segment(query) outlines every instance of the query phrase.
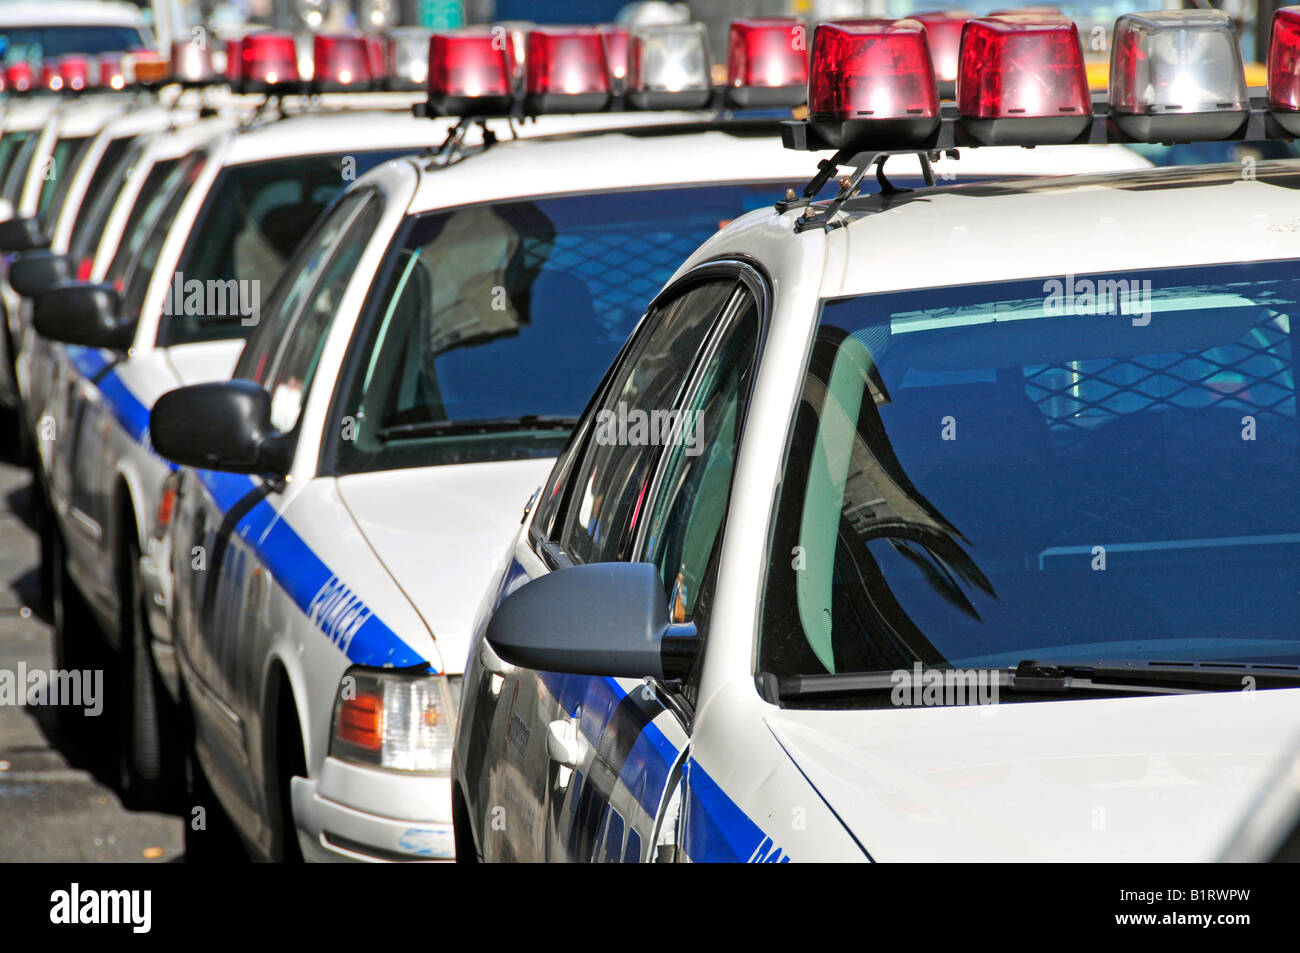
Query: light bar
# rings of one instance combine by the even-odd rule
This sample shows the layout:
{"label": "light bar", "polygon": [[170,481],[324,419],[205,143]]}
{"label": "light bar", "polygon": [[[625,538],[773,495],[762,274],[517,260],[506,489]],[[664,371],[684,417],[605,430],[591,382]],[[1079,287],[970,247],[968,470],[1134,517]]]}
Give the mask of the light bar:
{"label": "light bar", "polygon": [[17,61],[7,65],[5,69],[5,81],[7,90],[12,93],[27,92],[33,89],[36,84],[35,74],[30,64],[24,61]]}
{"label": "light bar", "polygon": [[210,52],[206,44],[197,40],[177,40],[171,44],[171,76],[174,81],[187,85],[201,85],[209,82],[215,77]]}
{"label": "light bar", "polygon": [[603,38],[606,58],[614,91],[620,93],[625,91],[628,67],[628,54],[629,36],[627,28],[618,25],[606,24],[597,27]]}
{"label": "light bar", "polygon": [[428,61],[431,31],[423,28],[404,27],[391,30],[387,38],[387,62],[385,72],[389,88],[396,90],[417,90],[425,88],[428,77]]}
{"label": "light bar", "polygon": [[899,148],[921,143],[934,133],[940,122],[938,89],[922,23],[906,19],[891,22],[843,21],[819,24],[814,32],[809,97],[810,126],[832,147]]}
{"label": "light bar", "polygon": [[628,104],[637,109],[691,109],[704,107],[711,97],[712,90],[706,32],[702,23],[632,27],[629,31],[627,96]]}
{"label": "light bar", "polygon": [[806,28],[799,19],[785,17],[757,17],[735,20],[730,24],[726,85],[728,101],[737,108],[798,106],[806,100],[809,72],[808,52],[805,34]]}
{"label": "light bar", "polygon": [[1110,71],[1109,90],[1112,118],[1124,133],[1142,141],[1185,141],[1226,138],[1238,132],[1248,119],[1249,102],[1242,60],[1230,19],[1218,10],[1161,10],[1120,16],[1115,25]]}
{"label": "light bar", "polygon": [[494,31],[480,29],[451,33],[434,33],[430,39],[428,81],[428,107],[430,114],[448,116],[483,116],[509,114],[512,102],[512,74],[505,43],[499,42]]}
{"label": "light bar", "polygon": [[123,56],[115,53],[100,54],[97,59],[98,77],[98,85],[103,88],[120,91],[125,88],[126,82],[123,67]]}
{"label": "light bar", "polygon": [[343,92],[369,89],[372,78],[371,56],[366,38],[358,34],[316,34],[313,39],[313,68],[311,88],[314,92]]}
{"label": "light bar", "polygon": [[955,97],[955,90],[958,68],[958,59],[962,29],[966,20],[976,18],[976,14],[968,11],[938,11],[914,14],[911,18],[923,24],[942,98],[950,99]]}
{"label": "light bar", "polygon": [[1086,132],[1091,124],[1091,101],[1076,24],[1062,16],[1017,14],[973,19],[964,24],[960,46],[957,85],[957,106],[963,129],[980,145],[1025,145],[1070,143]]}
{"label": "light bar", "polygon": [[58,64],[59,73],[62,80],[62,86],[65,91],[72,92],[80,92],[90,86],[89,65],[87,58],[82,55],[71,54],[61,57]]}
{"label": "light bar", "polygon": [[525,112],[531,115],[549,112],[589,112],[603,110],[610,103],[611,85],[603,38],[599,31],[593,28],[552,29],[538,27],[528,33],[526,44]]}
{"label": "light bar", "polygon": [[292,34],[267,31],[244,36],[239,44],[239,83],[242,91],[271,93],[299,84],[300,76],[295,40]]}

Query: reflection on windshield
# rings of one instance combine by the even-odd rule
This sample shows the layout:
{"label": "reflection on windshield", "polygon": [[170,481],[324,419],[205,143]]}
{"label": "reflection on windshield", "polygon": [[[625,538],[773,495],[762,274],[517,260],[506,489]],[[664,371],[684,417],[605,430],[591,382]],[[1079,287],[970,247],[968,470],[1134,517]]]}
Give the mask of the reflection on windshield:
{"label": "reflection on windshield", "polygon": [[355,422],[336,450],[336,466],[342,472],[554,456],[645,308],[680,263],[723,222],[777,199],[788,185],[784,182],[747,185],[709,186],[578,196],[474,207],[427,215],[415,223],[370,305],[372,325],[362,346],[343,415]]}
{"label": "reflection on windshield", "polygon": [[[949,661],[966,666],[1013,665],[1025,658],[1296,661],[1300,654],[1294,620],[1300,608],[1300,432],[1296,418],[1291,328],[1300,294],[1293,261],[909,292],[827,303],[793,434],[771,553],[760,667],[778,675],[870,671]],[[1138,311],[1060,304],[1056,290],[1135,280],[1145,299]]]}

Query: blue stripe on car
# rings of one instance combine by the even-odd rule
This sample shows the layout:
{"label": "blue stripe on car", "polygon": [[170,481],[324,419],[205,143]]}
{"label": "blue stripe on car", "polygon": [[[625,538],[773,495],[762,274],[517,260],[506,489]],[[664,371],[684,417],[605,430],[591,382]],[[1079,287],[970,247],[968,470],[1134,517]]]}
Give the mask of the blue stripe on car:
{"label": "blue stripe on car", "polygon": [[[317,555],[266,500],[260,501],[234,528],[258,550],[268,571],[319,630],[337,644],[354,664],[378,667],[386,666],[405,667],[429,664],[372,611]],[[132,439],[154,452],[147,442],[149,409],[126,387],[114,369],[98,381],[99,390],[112,416]],[[197,470],[198,476],[223,514],[257,486],[250,476]],[[332,583],[348,598],[351,619],[364,619],[350,636],[332,631],[330,613],[311,611],[318,595]],[[102,351],[69,345],[67,352],[71,364],[86,380],[93,380],[111,364]],[[164,460],[173,470],[176,466]]]}

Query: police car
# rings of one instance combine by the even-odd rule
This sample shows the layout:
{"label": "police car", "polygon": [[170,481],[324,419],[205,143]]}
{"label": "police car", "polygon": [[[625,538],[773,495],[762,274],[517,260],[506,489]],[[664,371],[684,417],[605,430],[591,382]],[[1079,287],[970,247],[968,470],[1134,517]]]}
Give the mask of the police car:
{"label": "police car", "polygon": [[[1267,99],[1249,100],[1231,33],[1220,14],[1181,10],[1120,18],[1108,103],[1089,104],[1074,24],[1059,17],[987,17],[966,23],[955,108],[940,108],[917,23],[823,25],[814,36],[811,120],[782,127],[792,149],[832,146],[852,172],[832,201],[814,201],[814,190],[741,217],[696,249],[657,298],[587,408],[523,525],[478,621],[465,672],[453,767],[458,855],[492,860],[713,861],[902,860],[1205,860],[1218,858],[1259,789],[1293,750],[1300,652],[1293,625],[1300,585],[1300,481],[1292,316],[1300,313],[1298,164],[1281,162],[895,190],[888,173],[958,145],[1223,139],[1298,128],[1300,73],[1275,68]],[[1278,12],[1270,62],[1296,63],[1300,7]],[[876,60],[912,67],[872,73]]]}
{"label": "police car", "polygon": [[138,580],[138,561],[159,503],[168,466],[151,451],[146,436],[148,410],[158,394],[182,384],[228,377],[244,338],[259,320],[263,301],[307,228],[340,190],[378,161],[423,148],[437,139],[437,127],[406,114],[354,111],[259,117],[234,131],[221,133],[178,165],[141,242],[129,223],[122,243],[135,250],[120,284],[73,282],[55,286],[37,298],[34,326],[42,337],[68,345],[64,353],[73,373],[47,408],[45,425],[52,434],[46,489],[56,525],[53,564],[56,642],[71,655],[93,619],[121,660],[118,714],[123,724],[123,780],[129,798],[145,803],[162,795],[165,769],[157,686]]}
{"label": "police car", "polygon": [[[693,117],[683,123],[631,111],[617,115],[571,116],[540,116],[526,138],[510,140],[505,121],[488,122],[486,146],[459,148],[460,123],[439,154],[388,163],[361,179],[307,240],[227,383],[183,388],[159,398],[150,416],[150,438],[159,452],[183,465],[170,520],[173,626],[199,759],[239,830],[260,855],[377,861],[451,858],[454,853],[449,768],[457,698],[473,617],[529,495],[536,490],[611,358],[642,314],[643,304],[691,248],[732,218],[781,198],[806,170],[808,160],[769,146],[773,123]],[[1092,150],[990,151],[973,164],[972,174],[1015,174],[1063,160],[1113,168],[1143,164],[1123,147]],[[490,34],[456,36],[461,63],[483,63],[476,97],[448,76],[430,78],[430,105],[481,116],[494,64]],[[557,109],[574,105],[535,79],[528,95]],[[529,54],[569,37],[568,31],[533,31]]]}

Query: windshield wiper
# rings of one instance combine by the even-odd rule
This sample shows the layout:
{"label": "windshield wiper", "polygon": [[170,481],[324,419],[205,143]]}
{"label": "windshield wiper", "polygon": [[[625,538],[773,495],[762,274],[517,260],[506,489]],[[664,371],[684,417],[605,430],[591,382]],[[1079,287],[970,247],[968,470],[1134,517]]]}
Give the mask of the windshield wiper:
{"label": "windshield wiper", "polygon": [[[1259,663],[1123,660],[1090,664],[1026,660],[1011,668],[978,669],[981,675],[996,682],[998,691],[1041,693],[1094,692],[1152,694],[1174,694],[1300,687],[1300,666]],[[842,696],[890,694],[900,682],[895,671],[879,671],[787,676],[780,677],[761,671],[755,679],[763,698],[774,703],[784,700]],[[949,667],[925,666],[924,672],[944,673],[966,671]],[[913,670],[902,669],[910,677]]]}
{"label": "windshield wiper", "polygon": [[1089,664],[1032,660],[1024,660],[1014,670],[1013,687],[1024,690],[1067,691],[1076,688],[1102,688],[1119,687],[1171,692],[1233,691],[1254,688],[1262,689],[1300,687],[1300,665],[1260,663],[1131,660],[1105,661]]}
{"label": "windshield wiper", "polygon": [[498,433],[517,431],[569,431],[577,424],[577,417],[534,415],[523,415],[518,417],[479,418],[454,421],[421,421],[388,426],[378,431],[377,439],[385,441],[437,436],[453,436]]}

